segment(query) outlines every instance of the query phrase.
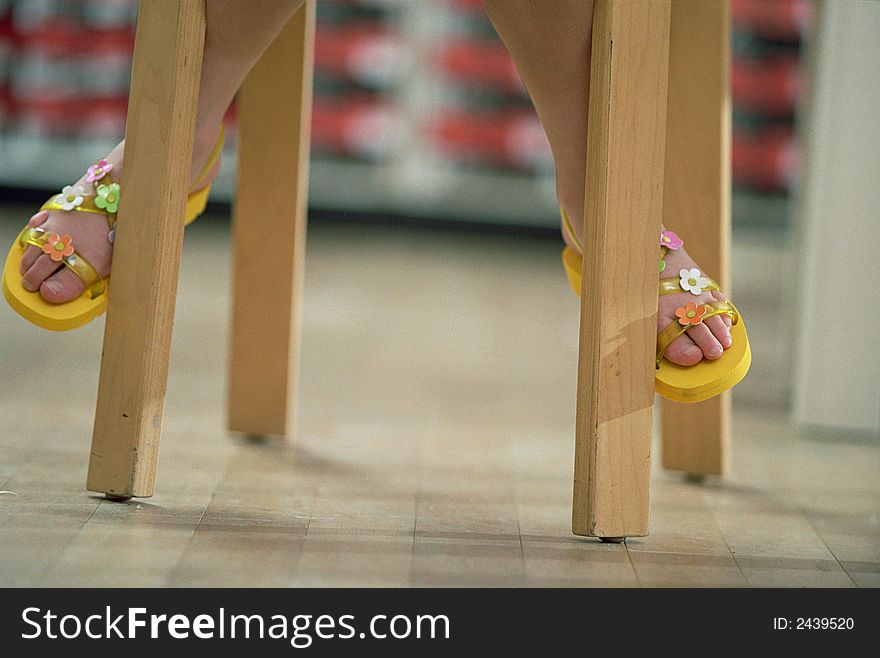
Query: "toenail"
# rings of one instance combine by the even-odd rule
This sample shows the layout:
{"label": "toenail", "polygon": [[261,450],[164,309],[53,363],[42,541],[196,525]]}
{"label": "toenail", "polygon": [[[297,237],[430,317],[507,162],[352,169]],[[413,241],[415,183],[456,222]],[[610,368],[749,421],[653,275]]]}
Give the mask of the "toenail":
{"label": "toenail", "polygon": [[722,353],[722,348],[717,346],[713,346],[709,351],[708,355],[711,356],[717,356]]}
{"label": "toenail", "polygon": [[27,280],[22,278],[22,285],[26,291],[34,292],[37,289]]}
{"label": "toenail", "polygon": [[682,349],[682,356],[691,356],[701,351],[700,349],[694,345],[688,345]]}
{"label": "toenail", "polygon": [[729,335],[724,335],[721,341],[723,345],[723,346],[728,347],[732,344],[732,337]]}
{"label": "toenail", "polygon": [[48,291],[54,294],[58,294],[63,291],[63,286],[60,282],[54,281],[48,281],[43,284]]}

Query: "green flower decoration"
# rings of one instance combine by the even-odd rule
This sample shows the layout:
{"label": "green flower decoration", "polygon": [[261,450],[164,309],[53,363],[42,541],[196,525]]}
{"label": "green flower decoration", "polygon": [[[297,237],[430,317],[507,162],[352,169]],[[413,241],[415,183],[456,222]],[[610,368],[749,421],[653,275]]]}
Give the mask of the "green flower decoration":
{"label": "green flower decoration", "polygon": [[97,196],[94,202],[97,207],[104,209],[110,213],[117,213],[120,197],[120,186],[117,182],[109,185],[99,185],[96,190]]}

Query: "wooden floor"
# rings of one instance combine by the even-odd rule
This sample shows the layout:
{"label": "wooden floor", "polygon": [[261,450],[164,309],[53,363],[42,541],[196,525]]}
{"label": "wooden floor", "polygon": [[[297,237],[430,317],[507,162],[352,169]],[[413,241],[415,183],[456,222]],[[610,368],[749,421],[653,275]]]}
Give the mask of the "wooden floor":
{"label": "wooden floor", "polygon": [[[103,323],[62,335],[32,329],[3,305],[0,316],[0,586],[116,586],[880,586],[880,445],[874,438],[800,434],[787,423],[784,407],[788,330],[764,285],[737,280],[737,300],[750,322],[756,366],[736,394],[733,469],[729,477],[695,485],[659,470],[654,477],[652,535],[615,546],[575,537],[569,532],[576,366],[577,299],[567,290],[554,241],[355,226],[316,225],[310,235],[298,434],[290,443],[276,438],[259,443],[225,434],[223,413],[228,307],[228,230],[209,218],[188,229],[156,497],[123,504],[107,502],[84,491]],[[766,246],[737,247],[737,271],[786,271],[784,256]],[[10,244],[17,228],[8,209],[0,219],[1,244]]]}

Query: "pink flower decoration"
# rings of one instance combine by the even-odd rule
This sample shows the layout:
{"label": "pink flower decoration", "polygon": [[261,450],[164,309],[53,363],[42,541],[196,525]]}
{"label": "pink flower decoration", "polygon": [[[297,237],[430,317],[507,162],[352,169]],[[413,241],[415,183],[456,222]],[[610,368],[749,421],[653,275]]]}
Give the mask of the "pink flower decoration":
{"label": "pink flower decoration", "polygon": [[665,230],[660,233],[660,246],[666,247],[671,250],[678,250],[683,244],[683,240],[672,231]]}
{"label": "pink flower decoration", "polygon": [[113,164],[103,159],[101,159],[95,164],[88,167],[86,181],[92,183],[100,180],[113,169]]}

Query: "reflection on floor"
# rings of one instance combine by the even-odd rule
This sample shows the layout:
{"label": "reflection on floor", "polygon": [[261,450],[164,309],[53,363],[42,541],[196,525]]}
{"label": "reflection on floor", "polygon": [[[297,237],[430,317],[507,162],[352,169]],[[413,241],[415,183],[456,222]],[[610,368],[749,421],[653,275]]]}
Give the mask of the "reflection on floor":
{"label": "reflection on floor", "polygon": [[[737,279],[737,299],[750,321],[756,366],[736,395],[733,469],[729,477],[697,485],[658,470],[654,481],[652,535],[614,546],[574,537],[569,531],[578,303],[565,286],[555,241],[356,226],[316,225],[310,233],[298,432],[290,443],[275,438],[258,443],[225,434],[223,424],[225,349],[228,313],[228,232],[221,222],[200,221],[188,230],[156,497],[117,505],[86,494],[84,488],[103,322],[63,335],[34,330],[3,305],[0,321],[0,585],[226,585],[845,586],[880,586],[880,447],[876,442],[799,434],[788,423],[783,409],[787,335],[778,331],[777,291],[758,280]],[[784,273],[778,252],[766,247],[737,247],[738,272]],[[0,239],[10,244],[17,225],[2,213]]]}

